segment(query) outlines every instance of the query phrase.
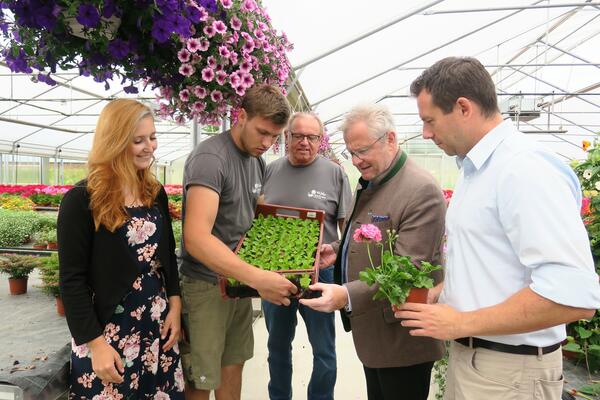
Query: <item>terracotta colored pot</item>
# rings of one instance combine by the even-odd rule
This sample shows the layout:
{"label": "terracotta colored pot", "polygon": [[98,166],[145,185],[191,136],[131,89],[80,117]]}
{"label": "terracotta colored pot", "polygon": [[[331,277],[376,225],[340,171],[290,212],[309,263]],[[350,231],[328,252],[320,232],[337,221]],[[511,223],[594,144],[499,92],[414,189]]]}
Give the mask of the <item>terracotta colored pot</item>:
{"label": "terracotta colored pot", "polygon": [[56,297],[56,308],[58,315],[63,316],[65,316],[64,306],[61,298],[60,297]]}
{"label": "terracotta colored pot", "polygon": [[427,302],[428,289],[426,288],[412,288],[410,291],[408,296],[406,302],[419,303],[421,303],[426,304]]}
{"label": "terracotta colored pot", "polygon": [[47,249],[57,249],[58,247],[57,243],[55,242],[49,242],[47,245]]}
{"label": "terracotta colored pot", "polygon": [[[412,288],[409,292],[409,294],[406,300],[407,303],[411,302],[412,303],[419,303],[426,304],[427,302],[428,289],[426,288]],[[394,305],[392,305],[392,308],[394,312],[396,312],[400,310]]]}
{"label": "terracotta colored pot", "polygon": [[27,291],[28,276],[24,278],[10,278],[8,279],[9,283],[9,290],[11,295],[18,295],[25,294]]}
{"label": "terracotta colored pot", "polygon": [[42,249],[46,249],[47,246],[44,244],[35,244],[31,247],[34,249],[38,249],[38,250]]}

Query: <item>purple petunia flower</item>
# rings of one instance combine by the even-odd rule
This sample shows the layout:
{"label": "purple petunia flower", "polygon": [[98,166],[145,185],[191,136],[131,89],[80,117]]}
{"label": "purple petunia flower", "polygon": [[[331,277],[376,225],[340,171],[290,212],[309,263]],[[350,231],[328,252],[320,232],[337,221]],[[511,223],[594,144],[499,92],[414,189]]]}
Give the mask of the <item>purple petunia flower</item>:
{"label": "purple petunia flower", "polygon": [[152,31],[152,36],[157,42],[162,43],[166,42],[170,37],[171,33],[173,32],[175,27],[172,21],[166,18],[158,18],[154,20]]}
{"label": "purple petunia flower", "polygon": [[108,52],[115,58],[119,60],[124,58],[129,54],[130,48],[128,42],[118,38],[111,41],[108,45]]}
{"label": "purple petunia flower", "polygon": [[218,9],[217,7],[216,0],[199,0],[198,3],[210,13],[216,13]]}
{"label": "purple petunia flower", "polygon": [[117,8],[115,3],[114,0],[105,0],[102,12],[102,16],[105,18],[109,18],[117,13]]}
{"label": "purple petunia flower", "polygon": [[78,13],[77,14],[76,19],[79,23],[85,27],[92,28],[96,27],[100,21],[100,15],[98,9],[94,5],[90,4],[81,4],[78,9]]}
{"label": "purple petunia flower", "polygon": [[202,75],[202,79],[207,82],[211,82],[214,78],[215,76],[215,74],[212,68],[208,67],[207,67],[203,69],[201,75]]}
{"label": "purple petunia flower", "polygon": [[202,15],[201,11],[196,7],[194,6],[188,6],[186,10],[187,10],[187,16],[190,21],[195,24],[199,23],[201,21]]}
{"label": "purple petunia flower", "polygon": [[8,48],[4,51],[5,61],[10,70],[14,72],[20,72],[31,73],[33,72],[32,68],[28,64],[26,58],[26,54],[23,49],[19,49],[19,54],[15,57],[13,54],[12,49]]}
{"label": "purple petunia flower", "polygon": [[139,90],[136,86],[135,87],[132,83],[131,85],[123,87],[123,91],[126,93],[132,94],[136,94],[140,91]]}

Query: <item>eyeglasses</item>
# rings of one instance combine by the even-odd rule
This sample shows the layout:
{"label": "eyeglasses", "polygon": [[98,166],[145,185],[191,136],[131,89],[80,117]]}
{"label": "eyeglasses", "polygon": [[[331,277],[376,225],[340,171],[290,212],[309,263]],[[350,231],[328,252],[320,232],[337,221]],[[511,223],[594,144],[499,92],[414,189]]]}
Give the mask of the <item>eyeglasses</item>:
{"label": "eyeglasses", "polygon": [[352,151],[347,148],[348,152],[351,156],[352,157],[356,157],[360,159],[361,160],[363,160],[363,158],[372,148],[375,144],[387,136],[387,133],[381,136],[374,141],[374,142],[367,146],[359,150],[353,151]]}
{"label": "eyeglasses", "polygon": [[316,143],[320,141],[322,136],[318,135],[305,135],[303,134],[290,132],[291,137],[293,141],[300,142],[304,139],[308,139],[306,140],[311,143]]}

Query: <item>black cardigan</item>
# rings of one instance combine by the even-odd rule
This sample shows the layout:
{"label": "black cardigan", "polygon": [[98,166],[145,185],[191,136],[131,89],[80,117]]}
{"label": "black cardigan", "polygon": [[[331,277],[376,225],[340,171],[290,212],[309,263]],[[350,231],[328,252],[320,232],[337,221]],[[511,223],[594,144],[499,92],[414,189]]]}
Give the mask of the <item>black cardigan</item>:
{"label": "black cardigan", "polygon": [[[82,181],[66,193],[61,201],[57,224],[60,270],[60,290],[70,331],[77,345],[85,343],[103,334],[104,327],[125,295],[132,290],[132,286],[139,274],[139,269],[135,264],[125,241],[119,234],[110,232],[103,225],[95,232],[93,217],[89,205],[90,198],[86,186],[86,182]],[[167,194],[162,186],[154,202],[158,207],[162,217],[163,227],[157,250],[157,256],[161,264],[168,296],[180,295],[180,291],[175,250],[175,244],[168,207]]]}

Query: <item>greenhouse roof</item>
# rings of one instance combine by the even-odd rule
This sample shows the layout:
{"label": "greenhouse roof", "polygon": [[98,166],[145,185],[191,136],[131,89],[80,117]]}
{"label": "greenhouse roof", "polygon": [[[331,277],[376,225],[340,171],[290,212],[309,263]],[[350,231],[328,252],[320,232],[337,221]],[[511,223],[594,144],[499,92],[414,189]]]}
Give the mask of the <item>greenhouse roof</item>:
{"label": "greenhouse roof", "polygon": [[[288,55],[295,72],[294,84],[299,87],[309,103],[326,123],[336,153],[343,153],[344,145],[338,128],[341,117],[356,103],[379,102],[391,108],[401,138],[423,144],[424,150],[432,147],[420,138],[421,124],[414,99],[409,96],[409,84],[428,66],[446,56],[474,56],[486,66],[496,82],[501,109],[505,115],[518,120],[519,129],[541,141],[566,159],[582,158],[581,140],[593,140],[600,129],[600,63],[597,50],[600,46],[600,1],[552,1],[490,0],[483,2],[460,0],[425,1],[421,0],[381,0],[369,3],[353,0],[301,1],[262,0],[275,28],[285,32],[296,48]],[[0,64],[0,151],[68,158],[84,159],[90,146],[96,120],[99,112],[109,99],[116,97],[137,97],[152,104],[155,95],[149,89],[137,95],[124,94],[116,81],[107,92],[103,85],[71,72],[61,73],[55,78],[60,84],[54,87],[32,82],[35,76],[12,73]],[[158,160],[166,164],[186,155],[192,148],[191,128],[160,120],[157,124],[159,140]]]}

